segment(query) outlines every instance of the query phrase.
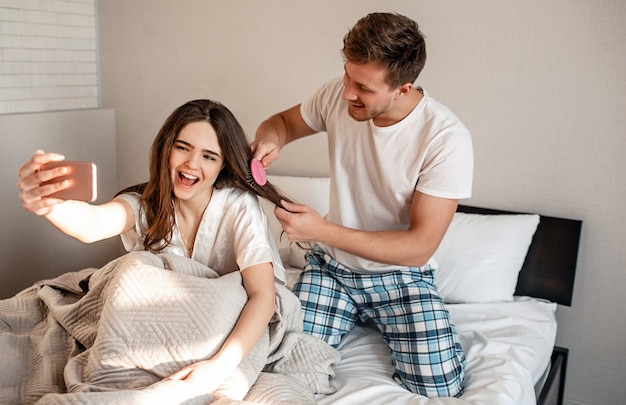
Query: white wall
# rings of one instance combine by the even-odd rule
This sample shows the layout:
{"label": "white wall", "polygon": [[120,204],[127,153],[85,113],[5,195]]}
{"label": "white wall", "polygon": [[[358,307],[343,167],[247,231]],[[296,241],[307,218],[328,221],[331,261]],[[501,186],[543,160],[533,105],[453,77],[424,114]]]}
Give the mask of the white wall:
{"label": "white wall", "polygon": [[34,0],[0,0],[0,114],[5,114],[86,108],[94,108],[98,106],[98,88],[96,36],[96,5],[95,0],[38,1]]}
{"label": "white wall", "polygon": [[0,221],[2,228],[0,235],[0,299],[8,298],[37,281],[55,277],[62,273],[79,270],[88,267],[100,267],[122,253],[120,240],[116,238],[86,245],[60,232],[46,220],[25,211],[21,205],[16,186],[18,168],[39,148],[49,151],[60,151],[70,160],[88,160],[96,163],[98,170],[98,203],[109,201],[116,191],[115,142],[115,115],[113,110],[88,110],[0,115],[0,134],[2,141],[3,156],[0,160],[0,171],[2,178],[0,185]]}
{"label": "white wall", "polygon": [[[494,0],[463,1],[459,0],[400,0],[385,2],[373,0],[261,0],[188,0],[181,2],[162,0],[106,0],[98,2],[102,99],[103,107],[115,108],[117,116],[118,187],[146,180],[148,147],[166,115],[183,102],[200,96],[221,100],[235,112],[250,135],[265,116],[299,102],[325,80],[342,72],[339,50],[344,33],[361,16],[373,10],[398,11],[417,19],[427,36],[429,60],[419,83],[458,114],[473,132],[476,158],[474,197],[469,203],[497,208],[524,210],[584,220],[581,248],[573,307],[560,307],[558,343],[571,349],[566,396],[567,404],[618,404],[626,393],[621,380],[626,371],[625,318],[626,248],[624,203],[626,199],[625,158],[626,31],[626,3],[619,0],[569,0],[509,2]],[[321,175],[328,173],[324,137],[320,135],[286,148],[273,173]]]}
{"label": "white wall", "polygon": [[4,154],[0,162],[0,221],[3,231],[0,235],[0,299],[11,296],[36,281],[53,277],[65,272],[102,265],[122,252],[119,240],[109,240],[90,245],[85,245],[61,233],[45,220],[28,213],[21,207],[16,186],[18,168],[39,148],[65,154],[68,159],[95,161],[99,170],[99,202],[109,200],[116,190],[115,114],[113,110],[96,110],[98,99],[96,4],[95,0],[40,1],[36,0],[0,0],[0,133]]}

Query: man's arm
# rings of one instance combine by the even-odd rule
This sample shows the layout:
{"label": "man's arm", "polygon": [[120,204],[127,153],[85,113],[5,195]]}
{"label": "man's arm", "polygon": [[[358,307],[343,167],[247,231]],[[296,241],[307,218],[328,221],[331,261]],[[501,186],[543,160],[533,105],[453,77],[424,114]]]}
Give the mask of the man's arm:
{"label": "man's arm", "polygon": [[272,116],[260,124],[256,132],[255,139],[251,144],[254,158],[260,160],[266,169],[270,166],[272,161],[276,160],[279,157],[281,148],[288,143],[300,138],[316,133],[305,122],[300,113],[300,103],[294,107]]}
{"label": "man's arm", "polygon": [[285,206],[291,213],[276,207],[275,213],[290,241],[297,242],[307,242],[316,241],[345,251],[351,254],[370,260],[383,263],[411,266],[423,266],[433,255],[440,243],[452,219],[458,204],[458,200],[447,199],[430,196],[416,191],[412,202],[410,224],[408,230],[390,231],[364,231],[347,228],[332,223],[326,220],[309,207],[303,205],[286,203]]}

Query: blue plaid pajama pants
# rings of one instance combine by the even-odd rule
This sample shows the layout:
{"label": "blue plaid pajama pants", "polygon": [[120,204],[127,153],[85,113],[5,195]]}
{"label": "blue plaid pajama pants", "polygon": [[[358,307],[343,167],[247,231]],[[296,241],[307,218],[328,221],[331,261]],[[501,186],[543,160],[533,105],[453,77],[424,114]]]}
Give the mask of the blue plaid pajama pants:
{"label": "blue plaid pajama pants", "polygon": [[427,397],[460,396],[463,390],[465,358],[455,327],[452,323],[434,284],[434,270],[429,266],[380,273],[360,274],[351,271],[336,261],[316,244],[306,255],[307,265],[292,291],[300,298],[304,319],[304,331],[324,340],[336,348],[343,335],[352,329],[358,321],[372,320],[377,326],[391,351],[392,362],[395,369],[394,379],[411,391]]}

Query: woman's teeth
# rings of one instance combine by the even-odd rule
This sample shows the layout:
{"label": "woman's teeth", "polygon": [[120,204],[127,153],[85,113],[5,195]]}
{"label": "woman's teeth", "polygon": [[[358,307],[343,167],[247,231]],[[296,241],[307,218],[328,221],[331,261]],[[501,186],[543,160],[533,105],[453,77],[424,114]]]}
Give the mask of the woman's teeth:
{"label": "woman's teeth", "polygon": [[182,183],[189,186],[195,184],[199,179],[198,177],[194,176],[181,172],[179,172],[179,177]]}

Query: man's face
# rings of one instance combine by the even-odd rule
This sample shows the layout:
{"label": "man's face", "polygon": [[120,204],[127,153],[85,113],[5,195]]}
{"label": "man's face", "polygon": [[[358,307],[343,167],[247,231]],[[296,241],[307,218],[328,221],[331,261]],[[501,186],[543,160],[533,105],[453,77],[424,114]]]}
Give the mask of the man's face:
{"label": "man's face", "polygon": [[393,106],[397,93],[397,89],[393,89],[385,82],[386,70],[373,62],[365,64],[355,64],[347,61],[344,66],[345,72],[343,82],[344,86],[343,99],[348,102],[348,112],[351,117],[358,121],[365,121],[379,117],[389,111]]}

